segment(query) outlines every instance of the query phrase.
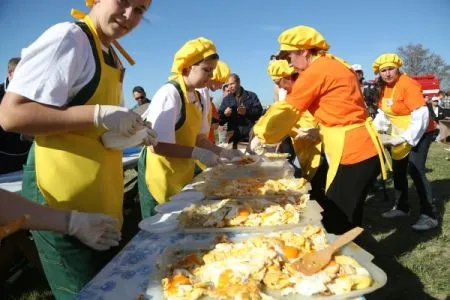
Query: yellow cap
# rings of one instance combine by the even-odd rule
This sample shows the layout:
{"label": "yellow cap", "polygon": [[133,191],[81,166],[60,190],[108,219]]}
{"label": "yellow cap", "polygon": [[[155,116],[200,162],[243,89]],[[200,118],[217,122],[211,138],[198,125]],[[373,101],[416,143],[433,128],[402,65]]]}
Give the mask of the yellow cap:
{"label": "yellow cap", "polygon": [[271,60],[270,62],[267,70],[272,80],[276,80],[289,76],[294,73],[296,72],[294,68],[289,66],[288,62],[285,60]]}
{"label": "yellow cap", "polygon": [[212,80],[215,81],[222,83],[226,83],[227,82],[231,72],[228,66],[225,62],[221,61],[218,61],[217,65],[213,73]]}
{"label": "yellow cap", "polygon": [[174,74],[182,74],[183,69],[187,68],[204,59],[212,55],[217,53],[216,48],[213,42],[205,38],[201,37],[195,39],[187,41],[175,54],[174,59],[171,71]]}
{"label": "yellow cap", "polygon": [[381,55],[372,63],[372,68],[375,74],[379,74],[380,70],[386,67],[391,67],[400,68],[403,64],[403,62],[399,55],[398,55],[394,53],[386,53]]}
{"label": "yellow cap", "polygon": [[279,35],[278,40],[280,47],[280,51],[290,51],[311,49],[315,48],[316,49],[327,50],[331,47],[329,45],[322,35],[315,29],[311,27],[307,26],[297,26],[286,30]]}

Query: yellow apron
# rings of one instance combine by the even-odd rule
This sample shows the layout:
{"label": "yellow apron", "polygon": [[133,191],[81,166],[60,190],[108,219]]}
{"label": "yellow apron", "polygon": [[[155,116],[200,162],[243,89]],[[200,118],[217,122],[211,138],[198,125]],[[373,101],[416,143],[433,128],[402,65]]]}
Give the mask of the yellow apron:
{"label": "yellow apron", "polygon": [[[202,170],[204,170],[208,168],[207,166],[200,161],[199,160],[195,160],[195,164]],[[211,128],[212,124],[212,105],[211,103],[210,109],[208,113],[208,118],[210,126]],[[207,138],[209,141],[209,131],[208,134]]]}
{"label": "yellow apron", "polygon": [[387,173],[385,163],[389,164],[387,169],[391,169],[389,162],[386,158],[387,157],[378,135],[376,129],[372,123],[372,120],[369,116],[364,123],[352,124],[353,125],[328,127],[321,124],[319,125],[321,138],[324,146],[324,151],[326,155],[329,167],[327,172],[326,191],[327,191],[333,181],[339,167],[344,148],[346,132],[364,126],[366,127],[372,140],[373,141],[379,157],[383,179],[387,179]]}
{"label": "yellow apron", "polygon": [[[283,100],[273,103],[268,110],[258,121],[253,128],[254,134],[264,143],[271,144],[276,143],[283,139],[286,135],[295,136],[295,133],[291,132],[293,127],[302,128],[314,128],[318,127],[318,123],[308,110],[301,114],[295,107]],[[309,180],[313,178],[320,164],[321,142],[313,142],[305,139],[295,140],[292,138],[293,145],[302,169],[302,176]]]}
{"label": "yellow apron", "polygon": [[[167,157],[154,153],[149,148],[147,152],[146,173],[146,183],[149,190],[158,203],[163,203],[167,201],[169,197],[181,191],[182,188],[193,179],[194,173],[195,163],[193,159]],[[197,108],[195,104],[189,102],[184,95],[180,95],[181,99],[185,105],[185,113],[186,117],[184,123],[175,132],[175,144],[191,147],[195,147],[197,136],[202,124],[202,112]]]}
{"label": "yellow apron", "polygon": [[[394,104],[394,100],[395,86],[394,86],[390,98],[384,96],[381,101],[381,108],[388,118],[392,125],[391,136],[398,136],[405,130],[409,127],[411,119],[411,115],[399,115],[395,114],[392,110],[392,105]],[[400,160],[406,157],[409,153],[411,149],[411,145],[406,142],[396,146],[391,147],[391,153],[392,159],[396,160]]]}
{"label": "yellow apron", "polygon": [[[123,174],[122,163],[122,152],[106,149],[99,138],[106,131],[93,126],[89,129],[45,136],[36,136],[35,143],[36,170],[37,184],[48,205],[52,207],[67,210],[77,210],[85,212],[105,213],[118,219],[122,225]],[[93,105],[97,104],[110,105],[120,105],[122,90],[121,82],[124,70],[115,54],[119,68],[114,68],[106,64],[104,59],[100,41],[90,18],[87,15],[84,19],[84,30],[90,38],[96,64],[96,70],[93,79],[79,93],[69,105]]]}
{"label": "yellow apron", "polygon": [[[305,139],[300,139],[296,140],[292,137],[292,142],[300,164],[302,171],[302,176],[309,181],[311,181],[320,165],[321,158],[322,142],[320,141],[315,141],[315,142]],[[318,128],[318,123],[309,111],[302,112],[302,114],[295,127],[304,128]]]}

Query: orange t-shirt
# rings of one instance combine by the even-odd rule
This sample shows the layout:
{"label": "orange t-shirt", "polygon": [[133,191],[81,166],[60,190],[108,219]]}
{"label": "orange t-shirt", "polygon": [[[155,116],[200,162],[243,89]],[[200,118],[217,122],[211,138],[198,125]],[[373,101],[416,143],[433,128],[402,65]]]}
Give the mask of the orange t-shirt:
{"label": "orange t-shirt", "polygon": [[[294,85],[291,93],[287,96],[286,101],[301,111],[309,110],[319,123],[329,127],[342,126],[361,123],[364,123],[368,116],[361,91],[355,75],[352,71],[339,61],[326,57],[319,57],[299,76]],[[354,164],[360,162],[377,155],[377,151],[365,126],[348,131],[346,134],[343,153],[340,164]]]}
{"label": "orange t-shirt", "polygon": [[[420,84],[415,80],[404,74],[403,73],[395,84],[395,93],[393,96],[393,103],[391,107],[392,112],[397,115],[409,115],[412,111],[421,107],[425,105]],[[391,98],[394,87],[385,86],[382,91],[381,97],[387,98]],[[378,106],[381,107],[381,98]]]}
{"label": "orange t-shirt", "polygon": [[[390,87],[386,86],[382,89],[381,97],[390,98],[393,96],[393,105],[392,103],[391,109],[394,114],[401,115],[409,115],[413,111],[425,105],[425,101],[423,97],[422,92],[421,85],[417,81],[406,75],[403,73],[395,84],[395,94],[393,95],[392,94],[394,87]],[[433,130],[437,127],[436,122],[430,118],[430,120],[426,132],[429,132]],[[381,98],[379,102],[379,107],[381,107]]]}

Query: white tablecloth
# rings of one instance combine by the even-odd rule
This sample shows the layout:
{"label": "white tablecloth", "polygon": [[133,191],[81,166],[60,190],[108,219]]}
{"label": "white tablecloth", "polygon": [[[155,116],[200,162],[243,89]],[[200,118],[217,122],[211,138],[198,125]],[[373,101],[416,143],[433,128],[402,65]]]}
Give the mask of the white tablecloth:
{"label": "white tablecloth", "polygon": [[[22,188],[22,181],[23,171],[19,171],[10,173],[0,175],[0,188],[8,191],[16,193],[20,193]],[[139,153],[137,153],[122,157],[123,167],[124,171],[128,169],[132,169],[136,166],[139,159]]]}

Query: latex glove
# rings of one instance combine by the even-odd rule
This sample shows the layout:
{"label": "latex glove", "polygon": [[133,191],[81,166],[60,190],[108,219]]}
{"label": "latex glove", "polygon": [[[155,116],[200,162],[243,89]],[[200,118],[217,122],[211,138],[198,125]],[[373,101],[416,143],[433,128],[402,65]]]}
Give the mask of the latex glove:
{"label": "latex glove", "polygon": [[145,122],[146,131],[146,135],[143,140],[142,143],[143,145],[150,146],[156,146],[158,142],[157,139],[157,135],[156,131],[152,129],[152,124],[149,122]]}
{"label": "latex glove", "polygon": [[401,144],[405,142],[405,139],[399,136],[381,135],[380,134],[380,139],[383,145],[388,146],[396,146]]}
{"label": "latex glove", "polygon": [[91,213],[85,213],[74,211],[72,211],[70,217],[68,229],[68,234],[77,238],[83,243],[96,250],[102,251],[107,250],[111,247],[118,246],[121,239],[121,233],[116,228],[118,221],[112,217],[103,214]]}
{"label": "latex glove", "polygon": [[296,136],[294,138],[295,140],[304,139],[314,141],[316,141],[320,139],[319,130],[318,128],[292,128],[293,131],[296,132]]}
{"label": "latex glove", "polygon": [[120,150],[130,147],[139,146],[137,145],[156,146],[157,144],[157,135],[155,131],[149,125],[144,127],[140,127],[141,129],[131,136],[127,137],[122,135],[118,133],[108,131],[103,134],[101,138],[103,144],[106,148]]}
{"label": "latex glove", "polygon": [[209,150],[197,147],[194,147],[193,151],[192,152],[192,158],[198,160],[204,164],[209,167],[212,167],[217,165],[220,163],[219,156],[217,155],[213,152]]}
{"label": "latex glove", "polygon": [[250,142],[247,151],[251,154],[263,155],[266,150],[263,145],[261,141],[258,137],[255,136]]}
{"label": "latex glove", "polygon": [[105,105],[96,105],[94,113],[94,123],[96,127],[102,127],[108,130],[113,132],[118,133],[124,136],[130,136],[136,133],[140,125],[145,126],[144,122],[141,117],[141,116],[127,108],[119,106]]}
{"label": "latex glove", "polygon": [[236,149],[227,149],[223,148],[220,152],[219,156],[226,159],[230,160],[236,157],[240,157],[243,156],[243,153],[240,151]]}

